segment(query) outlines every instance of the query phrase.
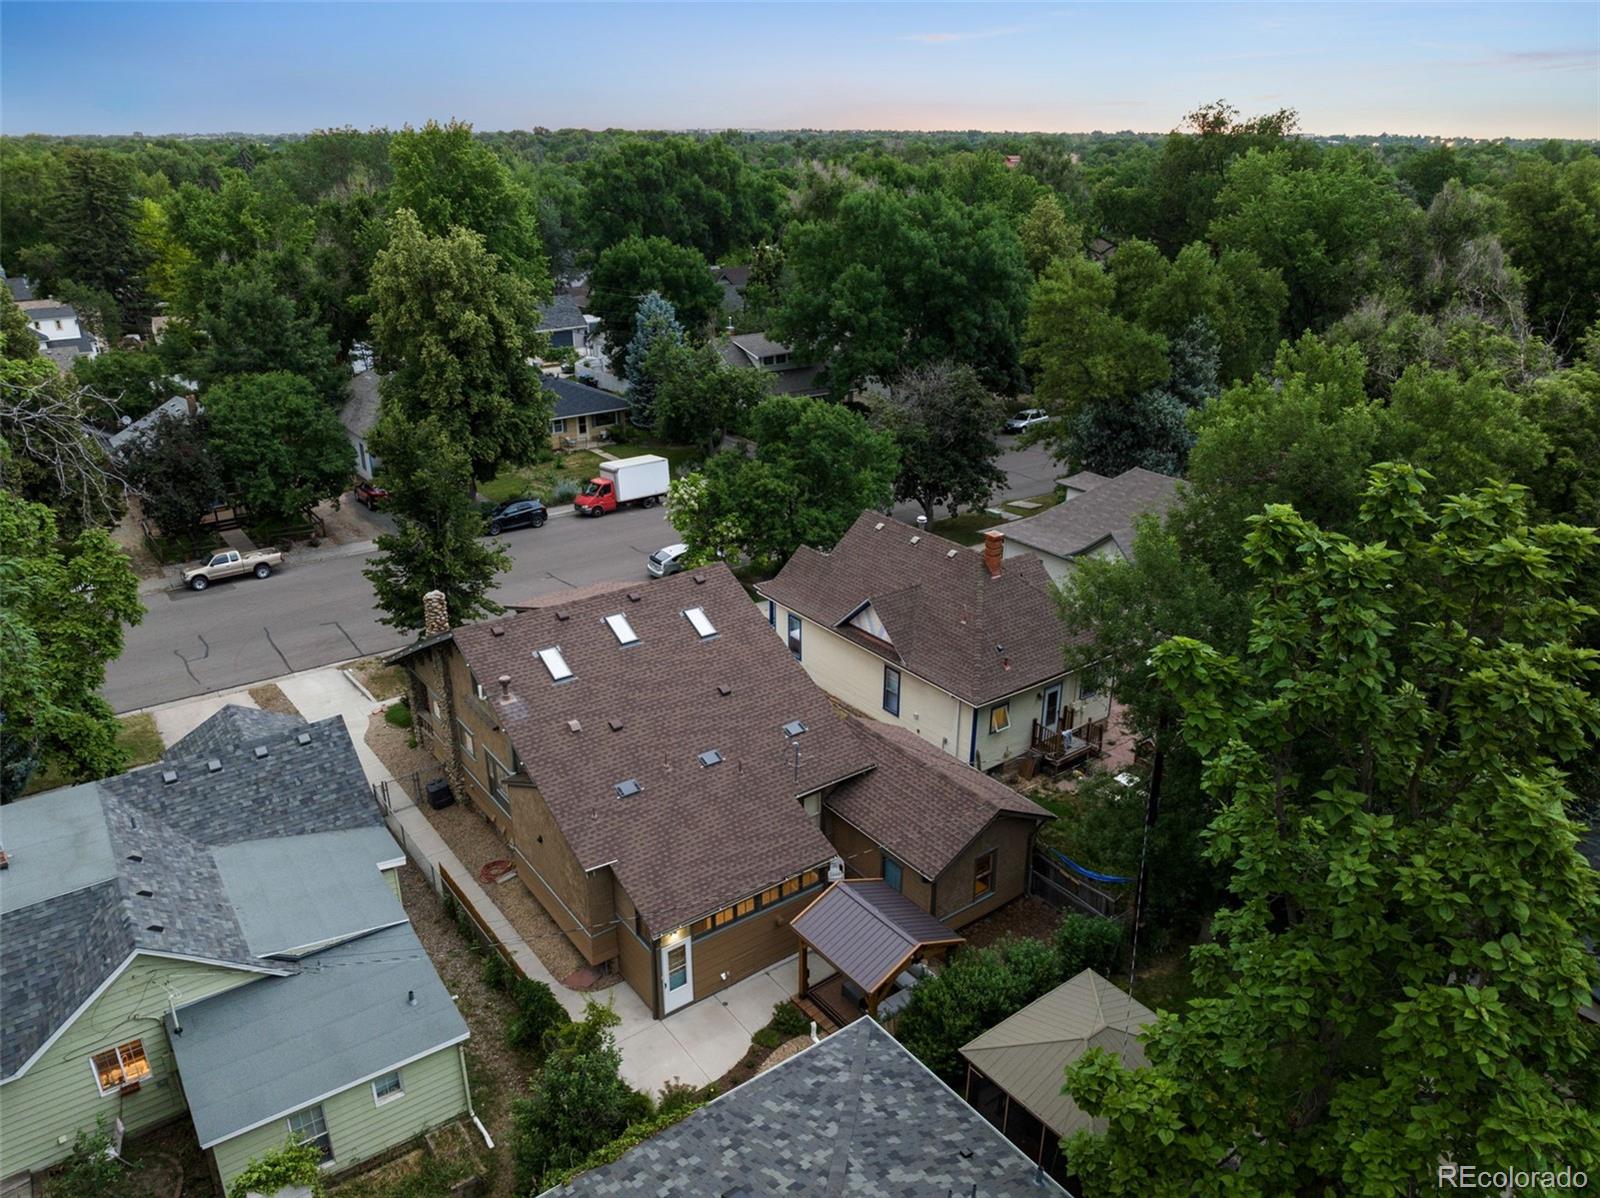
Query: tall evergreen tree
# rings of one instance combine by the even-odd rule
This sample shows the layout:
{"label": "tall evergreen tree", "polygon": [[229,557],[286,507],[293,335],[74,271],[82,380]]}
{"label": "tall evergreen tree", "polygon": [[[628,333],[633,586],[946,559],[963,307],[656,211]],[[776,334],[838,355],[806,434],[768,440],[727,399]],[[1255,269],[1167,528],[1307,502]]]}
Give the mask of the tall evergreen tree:
{"label": "tall evergreen tree", "polygon": [[653,289],[644,295],[638,304],[634,315],[633,334],[626,347],[625,370],[629,383],[630,423],[647,430],[654,426],[654,400],[658,381],[650,369],[652,351],[663,342],[681,346],[684,341],[684,332],[677,319],[674,305]]}

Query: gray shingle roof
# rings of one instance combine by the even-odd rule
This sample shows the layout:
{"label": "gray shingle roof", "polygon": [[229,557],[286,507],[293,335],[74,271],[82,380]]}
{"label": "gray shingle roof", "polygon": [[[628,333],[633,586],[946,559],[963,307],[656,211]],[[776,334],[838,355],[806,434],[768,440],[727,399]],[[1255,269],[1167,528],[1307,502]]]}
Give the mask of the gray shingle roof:
{"label": "gray shingle roof", "polygon": [[[583,868],[613,864],[616,876],[657,934],[831,859],[835,851],[794,799],[870,766],[857,737],[796,663],[733,575],[721,564],[552,608],[539,608],[456,630],[455,639],[475,675],[494,693],[499,676],[510,675],[512,698],[491,705]],[[558,645],[574,676],[555,684],[535,653]],[[806,724],[798,773],[781,729],[796,718]],[[621,611],[640,639],[623,648],[602,619]],[[717,633],[702,640],[683,612],[702,607]],[[631,777],[644,788],[634,799],[618,799],[613,786]],[[703,769],[696,756],[711,748],[721,752],[724,763]]]}
{"label": "gray shingle roof", "polygon": [[553,416],[558,419],[618,411],[629,411],[632,407],[626,396],[613,394],[596,387],[566,379],[545,376],[542,381],[545,389],[553,394],[554,402]]}
{"label": "gray shingle roof", "polygon": [[[343,721],[336,717],[233,744],[208,743],[201,754],[180,753],[138,771],[10,804],[4,810],[3,839],[12,861],[0,877],[0,1078],[14,1075],[134,951],[144,951],[205,960],[262,972],[284,972],[292,966],[259,958],[246,941],[228,886],[211,850],[223,845],[355,828],[388,838]],[[385,859],[400,853],[389,839]]]}
{"label": "gray shingle roof", "polygon": [[[868,744],[867,751],[876,764],[873,769],[841,784],[824,799],[828,808],[928,879],[937,878],[988,825],[1003,815],[1042,820],[1053,818],[1047,811],[1005,785],[902,727],[860,718],[851,724]],[[928,818],[929,811],[937,811],[938,819]]]}
{"label": "gray shingle roof", "polygon": [[[467,1027],[409,924],[401,924],[317,953],[292,976],[267,979],[217,995],[177,1011],[183,1034],[170,1037],[199,1142],[203,1148],[304,1107],[328,1094],[368,1080],[431,1051],[467,1039]],[[370,884],[386,890],[388,885],[374,872]]]}
{"label": "gray shingle roof", "polygon": [[916,1060],[872,1019],[862,1019],[738,1087],[610,1163],[547,1193],[565,1198],[608,1198],[626,1195],[789,1195],[795,1198],[968,1198],[1045,1198],[1066,1193],[997,1130]]}
{"label": "gray shingle roof", "polygon": [[586,328],[586,321],[577,298],[570,294],[557,295],[548,303],[541,306],[538,331],[547,332]]}
{"label": "gray shingle roof", "polygon": [[1063,559],[1077,555],[1111,538],[1126,557],[1132,557],[1135,518],[1147,512],[1162,515],[1176,502],[1178,479],[1135,467],[1037,515],[1006,524],[1002,529],[1010,540]]}
{"label": "gray shingle roof", "polygon": [[774,341],[762,332],[737,335],[731,339],[732,344],[757,358],[791,353],[791,348],[787,345]]}
{"label": "gray shingle roof", "polygon": [[[756,587],[759,592],[972,704],[979,705],[1018,692],[1064,673],[1063,650],[1069,639],[1059,619],[1048,575],[1039,561],[1029,557],[1007,559],[999,577],[991,577],[979,553],[873,512],[864,512],[830,553],[801,546],[775,578]],[[847,621],[869,603],[889,636],[886,642],[854,627]]]}
{"label": "gray shingle roof", "polygon": [[141,441],[152,435],[163,419],[168,418],[178,420],[187,419],[189,414],[187,397],[182,396],[170,398],[127,426],[110,435],[107,440],[109,448],[115,454],[137,441]]}
{"label": "gray shingle roof", "polygon": [[34,299],[31,281],[25,276],[7,275],[0,269],[0,277],[4,277],[8,289],[14,301],[18,303]]}
{"label": "gray shingle roof", "polygon": [[264,738],[280,739],[304,727],[306,721],[298,715],[269,711],[229,703],[167,749],[166,757],[189,757],[212,756],[232,745]]}
{"label": "gray shingle roof", "polygon": [[380,380],[376,370],[369,369],[350,378],[348,396],[340,411],[340,420],[347,433],[358,438],[366,438],[376,424],[380,411]]}

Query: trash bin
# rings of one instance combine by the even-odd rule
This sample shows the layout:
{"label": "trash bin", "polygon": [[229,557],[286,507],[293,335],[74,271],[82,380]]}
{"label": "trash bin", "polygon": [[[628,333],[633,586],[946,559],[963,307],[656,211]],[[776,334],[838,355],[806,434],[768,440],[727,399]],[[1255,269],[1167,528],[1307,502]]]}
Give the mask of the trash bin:
{"label": "trash bin", "polygon": [[444,776],[428,782],[425,789],[429,806],[436,810],[446,808],[455,801],[448,781]]}

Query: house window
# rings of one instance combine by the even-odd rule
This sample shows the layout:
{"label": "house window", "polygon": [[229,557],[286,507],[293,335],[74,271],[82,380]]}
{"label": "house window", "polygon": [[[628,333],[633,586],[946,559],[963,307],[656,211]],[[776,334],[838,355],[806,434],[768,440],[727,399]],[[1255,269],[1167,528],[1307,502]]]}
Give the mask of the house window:
{"label": "house window", "polygon": [[442,706],[439,700],[430,693],[429,700],[429,705],[434,719],[443,723],[444,717]]}
{"label": "house window", "polygon": [[404,1097],[402,1073],[397,1069],[376,1079],[371,1083],[375,1104],[380,1105]]}
{"label": "house window", "polygon": [[974,901],[985,897],[994,891],[994,872],[996,860],[996,850],[991,850],[976,860],[974,870],[973,897]]}
{"label": "house window", "polygon": [[566,424],[564,419],[552,420],[550,430],[552,435],[561,435],[565,432]]}
{"label": "house window", "polygon": [[990,712],[989,729],[990,734],[997,734],[1005,731],[1010,727],[1009,714],[1009,703],[997,704]]}
{"label": "house window", "polygon": [[901,864],[884,854],[882,858],[882,872],[885,883],[897,891],[902,890],[903,874]]}
{"label": "house window", "polygon": [[595,428],[612,426],[619,422],[619,413],[614,412],[596,413],[589,417],[590,425]]}
{"label": "house window", "polygon": [[803,890],[811,888],[821,883],[823,876],[820,870],[809,870],[798,876],[786,880],[782,883],[713,913],[691,924],[689,928],[691,936],[699,936],[715,930],[782,902]]}
{"label": "house window", "polygon": [[151,1071],[141,1040],[135,1039],[116,1047],[94,1055],[92,1061],[98,1087],[102,1095],[113,1093],[125,1085],[136,1083],[149,1076]]}
{"label": "house window", "polygon": [[484,755],[489,794],[496,805],[507,815],[511,814],[508,795],[504,787],[504,779],[508,772],[503,764],[486,749]]}
{"label": "house window", "polygon": [[460,743],[463,754],[470,759],[475,759],[475,741],[473,735],[464,722],[457,720],[460,734]]}
{"label": "house window", "polygon": [[885,665],[884,670],[882,704],[885,711],[896,716],[900,715],[901,675],[898,669]]}
{"label": "house window", "polygon": [[776,607],[775,602],[769,599],[767,604],[768,610],[768,617],[769,625],[775,628],[776,624]]}
{"label": "house window", "polygon": [[797,661],[802,659],[802,625],[800,617],[793,613],[789,613],[787,620],[787,637],[789,650]]}
{"label": "house window", "polygon": [[316,1147],[325,1163],[333,1158],[331,1140],[320,1103],[290,1115],[286,1121],[291,1136],[298,1144]]}
{"label": "house window", "polygon": [[1098,666],[1091,665],[1084,668],[1080,675],[1078,695],[1080,702],[1091,700],[1097,697],[1101,684]]}

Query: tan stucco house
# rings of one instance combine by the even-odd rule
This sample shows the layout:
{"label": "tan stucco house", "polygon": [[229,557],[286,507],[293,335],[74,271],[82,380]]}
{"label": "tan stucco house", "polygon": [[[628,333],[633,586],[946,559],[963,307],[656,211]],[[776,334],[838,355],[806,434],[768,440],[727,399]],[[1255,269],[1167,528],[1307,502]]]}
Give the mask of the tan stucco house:
{"label": "tan stucco house", "polygon": [[1049,575],[1038,559],[1007,557],[1004,532],[990,531],[981,553],[876,513],[864,513],[830,552],[801,547],[775,578],[757,587],[773,630],[819,686],[844,703],[874,719],[899,726],[968,765],[987,770],[1026,753],[1047,736],[1107,717],[1109,699],[1063,665],[1069,635],[1058,618]]}

